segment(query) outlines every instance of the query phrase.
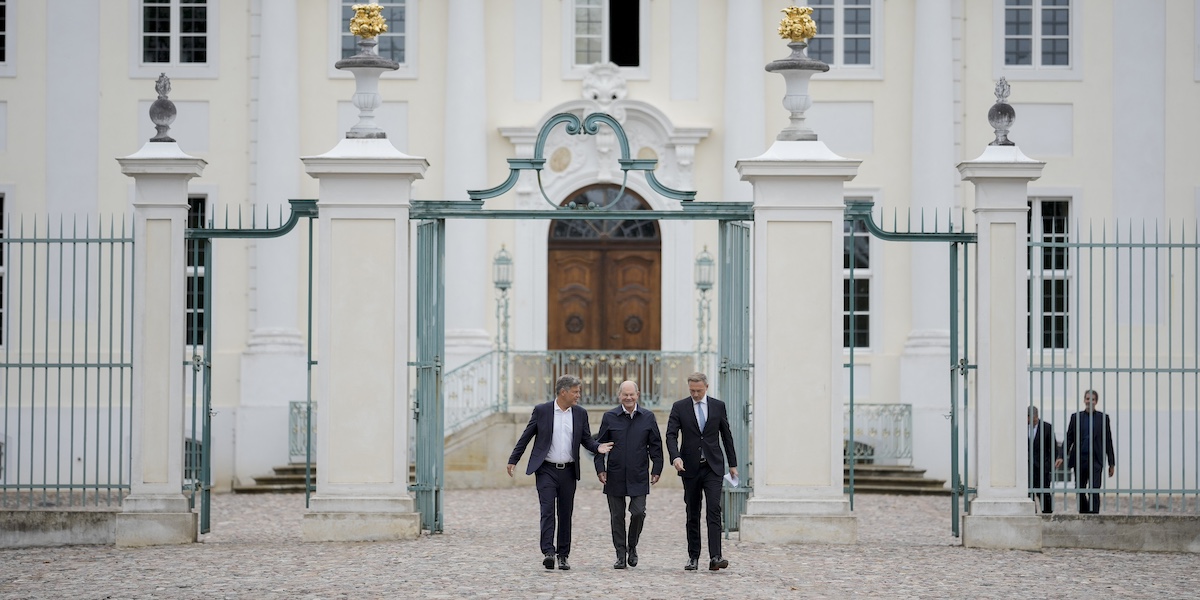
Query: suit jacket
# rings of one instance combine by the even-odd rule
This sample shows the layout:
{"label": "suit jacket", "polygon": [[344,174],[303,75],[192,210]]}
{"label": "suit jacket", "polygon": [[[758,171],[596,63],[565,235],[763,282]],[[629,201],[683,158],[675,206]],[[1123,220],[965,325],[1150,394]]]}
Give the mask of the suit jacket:
{"label": "suit jacket", "polygon": [[[549,402],[538,404],[533,408],[530,420],[517,442],[507,464],[517,464],[531,439],[536,437],[531,454],[526,473],[533,474],[545,461],[553,440],[554,426],[554,399]],[[599,444],[591,435],[586,409],[574,405],[571,409],[573,428],[571,448],[573,460],[572,466],[575,478],[580,480],[579,449],[580,443],[589,451],[595,453],[598,449]]]}
{"label": "suit jacket", "polygon": [[[1089,466],[1103,468],[1106,456],[1109,465],[1115,465],[1115,453],[1109,417],[1100,411],[1093,411],[1090,415],[1085,411],[1081,411],[1071,416],[1065,439],[1067,463],[1071,468]],[[1076,463],[1077,456],[1080,462]]]}
{"label": "suit jacket", "polygon": [[[1040,421],[1035,427],[1034,437],[1029,440],[1028,454],[1030,479],[1040,484],[1036,487],[1043,487],[1049,485],[1049,474],[1056,458],[1063,458],[1062,450],[1055,438],[1052,424],[1045,421]],[[1041,474],[1044,482],[1038,482],[1034,475]]]}
{"label": "suit jacket", "polygon": [[737,460],[725,404],[721,401],[711,397],[707,398],[708,409],[704,431],[700,430],[692,399],[688,397],[674,403],[669,416],[666,434],[667,449],[672,463],[677,458],[683,458],[684,471],[678,474],[686,478],[700,476],[700,459],[702,450],[709,467],[720,476],[725,475],[726,467],[737,468]]}
{"label": "suit jacket", "polygon": [[597,439],[601,443],[611,441],[616,443],[608,454],[596,454],[594,460],[597,473],[608,472],[603,493],[615,496],[637,496],[646,495],[650,492],[649,474],[660,475],[663,469],[663,460],[661,434],[653,412],[642,407],[637,407],[632,418],[626,415],[623,407],[618,406],[603,415]]}

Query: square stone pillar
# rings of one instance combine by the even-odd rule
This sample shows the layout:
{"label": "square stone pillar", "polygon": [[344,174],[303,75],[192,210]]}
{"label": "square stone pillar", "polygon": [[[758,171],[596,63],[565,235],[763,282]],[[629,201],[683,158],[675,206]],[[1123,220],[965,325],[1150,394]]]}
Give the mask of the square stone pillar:
{"label": "square stone pillar", "polygon": [[1029,404],[1027,330],[1027,285],[1026,262],[1028,223],[1028,183],[1039,178],[1045,163],[1028,158],[1015,145],[989,145],[980,157],[957,165],[964,180],[974,183],[978,238],[975,281],[978,321],[976,339],[977,372],[975,426],[978,433],[973,451],[977,462],[977,492],[963,521],[963,546],[1034,550],[1042,547],[1042,526],[1033,501],[1028,497],[1026,408]]}
{"label": "square stone pillar", "polygon": [[185,394],[183,377],[185,308],[185,233],[188,211],[187,180],[201,175],[207,162],[183,153],[176,142],[148,142],[135,154],[118,160],[124,174],[135,179],[133,238],[133,331],[131,401],[131,489],[116,520],[116,545],[131,546],[190,543],[198,539],[197,515],[191,511],[182,491],[184,447],[184,416]]}
{"label": "square stone pillar", "polygon": [[316,401],[318,405],[317,488],[302,524],[304,541],[367,541],[415,538],[420,534],[420,519],[408,490],[409,360],[409,213],[412,181],[422,177],[429,162],[397,151],[387,139],[345,139],[325,155],[302,158],[309,175],[319,179],[319,213]]}
{"label": "square stone pillar", "polygon": [[741,540],[774,543],[856,543],[857,522],[843,493],[842,278],[844,182],[855,177],[860,161],[841,158],[819,141],[780,141],[759,157],[736,162],[741,178],[752,183],[754,202],[754,344],[753,495],[740,522]]}

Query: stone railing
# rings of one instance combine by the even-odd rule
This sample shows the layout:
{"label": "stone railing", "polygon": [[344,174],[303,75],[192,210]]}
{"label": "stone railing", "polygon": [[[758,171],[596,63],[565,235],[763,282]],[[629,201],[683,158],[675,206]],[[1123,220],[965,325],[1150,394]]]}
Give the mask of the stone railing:
{"label": "stone railing", "polygon": [[849,452],[850,444],[850,405],[844,405],[843,435],[847,458],[852,454],[857,462],[895,464],[903,461],[912,462],[912,407],[908,404],[863,404],[855,403],[854,408],[854,437],[853,452]]}

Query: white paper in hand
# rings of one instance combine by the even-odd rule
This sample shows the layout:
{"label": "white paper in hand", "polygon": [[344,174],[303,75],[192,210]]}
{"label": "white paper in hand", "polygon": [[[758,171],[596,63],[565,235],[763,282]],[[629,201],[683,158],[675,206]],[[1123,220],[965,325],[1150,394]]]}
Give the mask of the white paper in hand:
{"label": "white paper in hand", "polygon": [[738,477],[728,472],[724,477],[725,482],[732,487],[738,487],[739,483]]}

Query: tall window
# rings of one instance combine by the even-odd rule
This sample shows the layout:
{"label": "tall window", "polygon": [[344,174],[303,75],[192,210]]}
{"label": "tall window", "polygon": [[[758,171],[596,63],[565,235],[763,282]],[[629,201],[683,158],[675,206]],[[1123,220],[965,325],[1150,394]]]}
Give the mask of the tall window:
{"label": "tall window", "polygon": [[640,0],[574,0],[574,19],[573,58],[575,66],[585,66],[601,62],[612,62],[622,67],[638,67],[641,61],[640,40]]}
{"label": "tall window", "polygon": [[1029,275],[1027,308],[1028,336],[1027,345],[1034,349],[1066,349],[1069,336],[1069,305],[1070,254],[1064,244],[1069,241],[1069,201],[1062,199],[1032,198],[1029,203],[1029,237],[1027,263]]}
{"label": "tall window", "polygon": [[[407,57],[407,0],[375,0],[382,8],[381,14],[388,26],[388,31],[377,37],[379,55],[404,65]],[[354,15],[353,5],[367,3],[363,0],[341,0],[341,58],[348,58],[358,53],[357,43],[359,38],[349,33],[350,20]]]}
{"label": "tall window", "polygon": [[[852,339],[854,348],[868,348],[870,344],[870,288],[871,281],[870,258],[870,235],[863,222],[846,220],[844,224],[843,291],[844,298],[843,313],[843,348],[850,348]],[[851,265],[853,265],[853,279],[851,275]],[[854,329],[852,338],[851,331],[852,323]],[[850,305],[853,297],[853,311]]]}
{"label": "tall window", "polygon": [[149,64],[179,65],[184,64],[206,64],[209,58],[209,0],[141,0],[141,37],[142,63]]}
{"label": "tall window", "polygon": [[[186,241],[186,284],[185,291],[187,298],[185,314],[185,343],[191,346],[202,345],[205,341],[205,332],[207,325],[205,297],[206,272],[209,244],[208,240],[190,239]],[[190,196],[187,228],[199,229],[206,227],[206,216],[207,202],[205,196]]]}
{"label": "tall window", "polygon": [[8,3],[6,0],[0,0],[0,63],[5,63],[8,59],[7,53],[8,43],[7,13]]}
{"label": "tall window", "polygon": [[809,43],[809,56],[835,67],[856,66],[871,66],[873,62],[873,43],[875,14],[872,0],[810,0],[809,5],[814,9],[813,18],[817,26],[817,34]]}
{"label": "tall window", "polygon": [[1004,15],[1004,66],[1057,67],[1069,67],[1071,63],[1070,48],[1071,0],[1005,0]]}

